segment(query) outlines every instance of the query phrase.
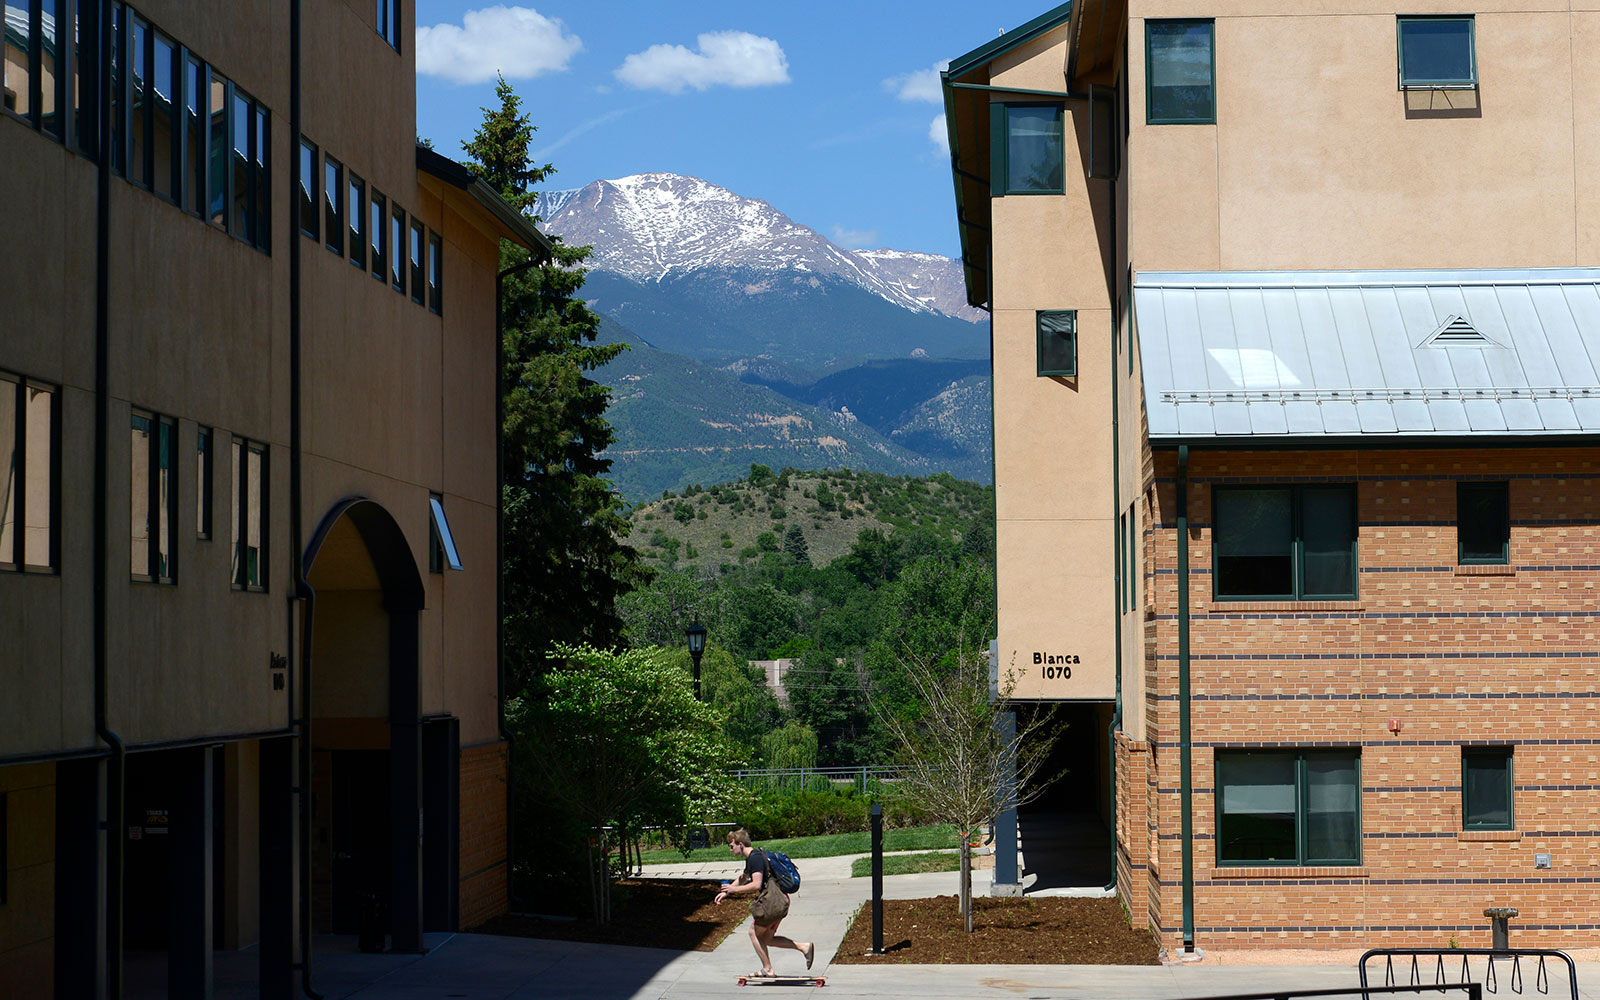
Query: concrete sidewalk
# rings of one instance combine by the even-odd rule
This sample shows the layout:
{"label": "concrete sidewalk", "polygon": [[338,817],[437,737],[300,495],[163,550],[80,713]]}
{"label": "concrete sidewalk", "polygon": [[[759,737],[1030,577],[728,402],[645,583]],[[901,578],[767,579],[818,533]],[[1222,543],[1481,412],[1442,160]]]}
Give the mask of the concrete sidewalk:
{"label": "concrete sidewalk", "polygon": [[[366,955],[355,952],[353,939],[322,938],[316,956],[315,987],[330,1000],[565,1000],[687,1000],[704,997],[746,997],[749,989],[736,986],[737,977],[758,970],[746,919],[715,951],[682,953],[665,950],[464,934],[429,935],[427,955]],[[993,998],[1176,1000],[1281,989],[1339,989],[1359,985],[1354,963],[1293,965],[1229,964],[1236,959],[1273,960],[1261,954],[1214,956],[1209,962],[1165,967],[1086,966],[836,965],[832,963],[853,914],[870,898],[870,878],[850,878],[848,858],[802,859],[804,883],[781,930],[786,936],[817,943],[814,973],[827,977],[826,997]],[[216,997],[227,999],[253,997],[253,958],[247,953],[218,953]],[[955,872],[893,876],[885,879],[886,898],[918,898],[956,893]],[[1600,1000],[1600,962],[1583,962],[1577,967],[1584,1000]],[[735,876],[742,866],[733,861],[725,865],[696,865],[679,877],[712,878]],[[797,952],[782,949],[772,955],[779,974],[802,974],[805,962]],[[987,893],[990,872],[974,872],[974,894]],[[1502,968],[1498,996],[1511,997],[1510,978]],[[1524,996],[1536,995],[1531,970],[1524,972]],[[1551,1000],[1565,1000],[1565,982],[1555,981]]]}

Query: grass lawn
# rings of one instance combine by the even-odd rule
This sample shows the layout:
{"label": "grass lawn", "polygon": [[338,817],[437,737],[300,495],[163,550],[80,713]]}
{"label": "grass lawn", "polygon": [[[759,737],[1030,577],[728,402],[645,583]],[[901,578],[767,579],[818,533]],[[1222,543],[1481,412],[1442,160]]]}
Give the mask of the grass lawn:
{"label": "grass lawn", "polygon": [[[883,872],[884,876],[914,873],[958,871],[960,866],[960,855],[958,851],[886,856],[883,861]],[[852,861],[851,877],[871,877],[872,860],[869,856]]]}
{"label": "grass lawn", "polygon": [[[816,858],[870,852],[870,832],[863,832],[757,841],[755,846],[781,852],[793,858]],[[951,849],[959,847],[959,838],[953,826],[941,824],[884,831],[884,851],[930,849]],[[732,856],[725,844],[691,851],[687,859],[676,848],[643,852],[643,864],[677,863],[732,860]]]}

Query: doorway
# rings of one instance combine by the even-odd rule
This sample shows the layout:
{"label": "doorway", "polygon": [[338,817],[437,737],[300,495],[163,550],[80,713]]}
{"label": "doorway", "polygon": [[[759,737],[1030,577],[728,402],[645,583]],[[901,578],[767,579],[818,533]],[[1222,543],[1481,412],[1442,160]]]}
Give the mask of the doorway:
{"label": "doorway", "polygon": [[1072,890],[1101,890],[1112,882],[1114,867],[1112,854],[1110,756],[1107,732],[1114,711],[1111,703],[1072,703],[1025,708],[1020,711],[1051,714],[1053,725],[1044,726],[1040,732],[1057,731],[1057,737],[1029,792],[1035,796],[1018,810],[1020,849],[1019,872],[1025,893]]}

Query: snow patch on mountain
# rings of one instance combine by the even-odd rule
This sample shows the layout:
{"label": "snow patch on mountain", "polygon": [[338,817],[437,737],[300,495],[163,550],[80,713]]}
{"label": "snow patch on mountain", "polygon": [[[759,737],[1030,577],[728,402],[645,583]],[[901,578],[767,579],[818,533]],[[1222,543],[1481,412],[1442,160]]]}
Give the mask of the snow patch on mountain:
{"label": "snow patch on mountain", "polygon": [[[594,182],[579,189],[539,193],[534,207],[546,230],[571,244],[595,247],[587,266],[646,282],[709,268],[773,273],[790,272],[834,278],[860,287],[892,303],[915,312],[942,314],[976,322],[986,314],[967,305],[960,263],[944,256],[888,249],[852,250],[840,248],[815,230],[795,222],[763,200],[746,198],[698,178],[666,173],[648,173]],[[762,282],[744,282],[753,289]]]}

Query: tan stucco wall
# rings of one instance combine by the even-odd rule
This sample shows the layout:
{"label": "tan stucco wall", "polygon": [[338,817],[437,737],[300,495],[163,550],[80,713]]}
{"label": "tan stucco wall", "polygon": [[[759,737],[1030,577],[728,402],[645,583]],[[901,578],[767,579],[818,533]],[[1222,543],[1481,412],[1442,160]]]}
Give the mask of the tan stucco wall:
{"label": "tan stucco wall", "polygon": [[[1408,114],[1406,98],[1396,87],[1396,8],[1370,3],[1296,5],[1292,12],[1261,0],[1203,5],[1165,1],[1133,4],[1129,158],[1132,174],[1131,251],[1139,270],[1557,266],[1593,263],[1597,205],[1585,193],[1600,176],[1592,120],[1575,127],[1575,107],[1591,107],[1600,89],[1600,66],[1589,56],[1600,37],[1600,14],[1568,12],[1566,4],[1483,3],[1475,6],[1480,114],[1445,118]],[[1144,18],[1215,15],[1217,125],[1145,125]],[[1404,13],[1459,12],[1459,6],[1426,3],[1404,7]]]}

